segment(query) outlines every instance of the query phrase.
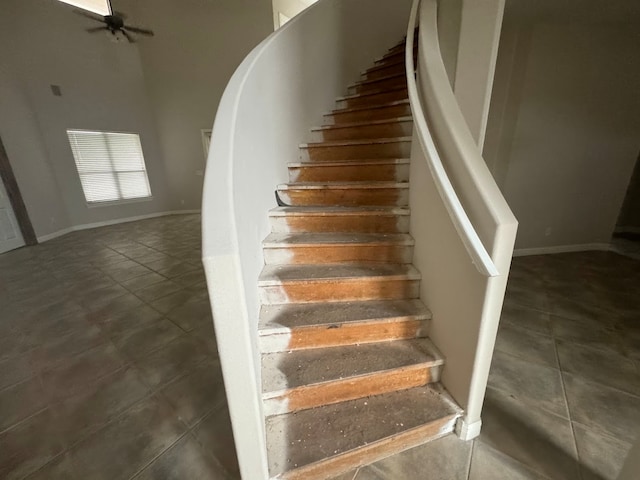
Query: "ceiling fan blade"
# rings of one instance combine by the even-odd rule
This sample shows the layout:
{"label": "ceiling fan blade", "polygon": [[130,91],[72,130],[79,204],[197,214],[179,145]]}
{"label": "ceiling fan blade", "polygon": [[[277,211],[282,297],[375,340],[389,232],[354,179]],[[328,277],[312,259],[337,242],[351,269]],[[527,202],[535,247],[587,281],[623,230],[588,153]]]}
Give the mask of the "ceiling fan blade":
{"label": "ceiling fan blade", "polygon": [[73,13],[95,21],[104,22],[104,17],[100,16],[101,15],[93,14],[88,12],[77,10],[73,10]]}
{"label": "ceiling fan blade", "polygon": [[135,43],[135,39],[125,30],[124,29],[120,29],[120,30],[130,43]]}
{"label": "ceiling fan blade", "polygon": [[154,32],[150,30],[136,27],[129,26],[125,26],[126,29],[132,32],[144,35],[150,36],[154,36]]}
{"label": "ceiling fan blade", "polygon": [[100,26],[102,27],[97,27],[89,28],[85,29],[86,32],[93,33],[104,30],[108,30],[108,27],[104,26]]}

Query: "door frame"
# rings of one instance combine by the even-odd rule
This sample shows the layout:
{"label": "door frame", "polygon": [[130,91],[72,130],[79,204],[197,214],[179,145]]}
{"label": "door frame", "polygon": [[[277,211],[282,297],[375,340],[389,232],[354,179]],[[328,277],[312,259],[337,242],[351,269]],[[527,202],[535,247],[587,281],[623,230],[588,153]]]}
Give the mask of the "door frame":
{"label": "door frame", "polygon": [[0,179],[3,183],[6,191],[19,227],[23,237],[25,244],[29,246],[39,244],[20,191],[1,137],[0,138]]}

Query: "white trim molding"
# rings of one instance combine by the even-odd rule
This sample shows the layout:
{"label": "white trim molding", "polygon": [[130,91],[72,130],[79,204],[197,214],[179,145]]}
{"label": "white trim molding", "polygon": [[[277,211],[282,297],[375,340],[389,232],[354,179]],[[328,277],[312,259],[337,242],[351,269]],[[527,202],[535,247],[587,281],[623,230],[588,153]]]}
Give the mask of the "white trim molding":
{"label": "white trim molding", "polygon": [[37,239],[38,243],[42,243],[59,237],[75,231],[90,229],[117,224],[124,223],[159,217],[173,215],[201,213],[199,209],[197,210],[184,210],[160,212],[111,220],[77,225],[56,231],[46,235],[38,236]]}
{"label": "white trim molding", "polygon": [[481,419],[468,424],[464,418],[459,418],[456,424],[455,431],[457,435],[461,440],[466,441],[472,440],[480,435],[482,423]]}
{"label": "white trim molding", "polygon": [[551,254],[590,251],[610,251],[611,247],[610,243],[590,243],[588,244],[583,244],[565,245],[542,247],[514,249],[514,257]]}

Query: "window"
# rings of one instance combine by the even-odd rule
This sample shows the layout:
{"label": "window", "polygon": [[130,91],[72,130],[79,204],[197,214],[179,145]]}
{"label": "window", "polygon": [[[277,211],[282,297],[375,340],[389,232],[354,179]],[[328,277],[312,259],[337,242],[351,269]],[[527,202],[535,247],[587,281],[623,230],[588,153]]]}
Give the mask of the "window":
{"label": "window", "polygon": [[151,194],[139,134],[76,130],[67,130],[68,136],[78,172],[86,199],[88,203],[94,203],[151,197]]}
{"label": "window", "polygon": [[111,11],[109,3],[109,0],[59,0],[65,3],[78,7],[103,16],[111,15]]}

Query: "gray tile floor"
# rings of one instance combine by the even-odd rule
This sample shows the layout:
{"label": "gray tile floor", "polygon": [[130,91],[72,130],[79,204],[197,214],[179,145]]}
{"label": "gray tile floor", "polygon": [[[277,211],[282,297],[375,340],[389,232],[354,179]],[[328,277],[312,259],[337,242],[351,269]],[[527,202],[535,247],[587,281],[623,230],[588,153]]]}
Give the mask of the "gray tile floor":
{"label": "gray tile floor", "polygon": [[24,248],[0,256],[0,479],[227,479],[239,477],[200,256],[200,219],[197,214],[159,218],[73,233],[34,247]]}
{"label": "gray tile floor", "polygon": [[451,436],[424,445],[344,476],[341,480],[439,479],[444,480],[544,479],[565,480],[615,479],[631,445],[640,432],[640,261],[614,253],[602,252],[577,253],[514,258],[483,411],[483,429],[480,438],[471,443],[462,442]]}
{"label": "gray tile floor", "polygon": [[[35,247],[25,248],[0,256],[0,479],[230,479],[239,477],[200,259],[200,216],[184,214],[74,233]],[[514,259],[483,415],[483,433],[476,442],[461,442],[451,435],[343,476],[339,480],[498,479],[614,479],[640,426],[640,262],[614,253],[590,252]]]}

